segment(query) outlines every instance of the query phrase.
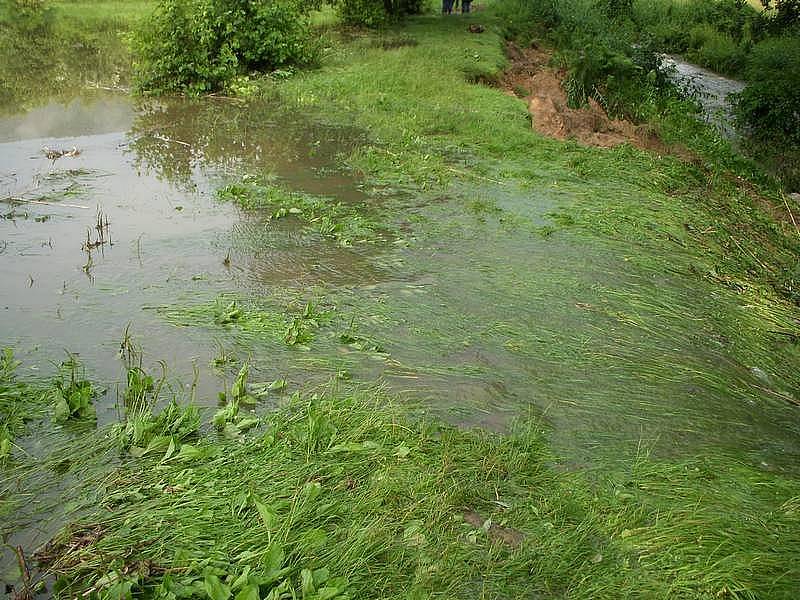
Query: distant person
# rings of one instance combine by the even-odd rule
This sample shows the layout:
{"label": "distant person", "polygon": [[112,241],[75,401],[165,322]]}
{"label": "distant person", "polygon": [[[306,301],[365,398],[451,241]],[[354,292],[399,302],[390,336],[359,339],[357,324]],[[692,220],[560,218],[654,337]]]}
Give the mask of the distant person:
{"label": "distant person", "polygon": [[462,4],[461,12],[464,13],[469,13],[470,11],[470,7],[472,0],[461,0],[461,6]]}
{"label": "distant person", "polygon": [[442,13],[445,14],[451,14],[453,8],[454,0],[442,0]]}

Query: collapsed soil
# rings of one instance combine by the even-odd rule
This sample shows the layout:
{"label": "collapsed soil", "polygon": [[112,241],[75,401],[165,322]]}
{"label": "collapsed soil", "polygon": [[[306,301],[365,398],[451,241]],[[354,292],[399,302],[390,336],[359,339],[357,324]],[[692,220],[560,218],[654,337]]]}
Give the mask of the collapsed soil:
{"label": "collapsed soil", "polygon": [[638,147],[663,153],[676,154],[676,149],[667,147],[648,126],[635,124],[625,119],[612,119],[597,101],[590,98],[586,106],[579,108],[570,108],[562,83],[566,75],[564,71],[549,67],[551,53],[535,45],[523,49],[510,42],[506,50],[511,64],[501,78],[501,86],[507,93],[526,98],[534,129],[542,135],[560,140],[573,139],[586,146],[609,148],[628,142]]}

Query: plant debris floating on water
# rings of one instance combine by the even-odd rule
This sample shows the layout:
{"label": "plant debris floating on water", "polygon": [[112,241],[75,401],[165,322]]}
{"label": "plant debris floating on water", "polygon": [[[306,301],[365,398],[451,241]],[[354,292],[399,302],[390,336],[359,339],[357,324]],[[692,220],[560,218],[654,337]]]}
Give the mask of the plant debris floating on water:
{"label": "plant debris floating on water", "polygon": [[59,159],[63,157],[78,157],[82,152],[73,146],[72,149],[67,150],[61,149],[51,149],[45,145],[42,150],[42,151],[47,158],[54,162]]}

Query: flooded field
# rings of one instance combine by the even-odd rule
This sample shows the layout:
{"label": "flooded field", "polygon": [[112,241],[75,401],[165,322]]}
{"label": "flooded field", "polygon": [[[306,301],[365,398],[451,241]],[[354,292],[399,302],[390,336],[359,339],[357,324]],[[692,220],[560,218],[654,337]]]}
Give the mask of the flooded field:
{"label": "flooded field", "polygon": [[[758,346],[760,333],[742,326],[749,309],[720,289],[662,271],[660,264],[631,259],[620,247],[594,240],[588,246],[578,233],[536,234],[558,202],[546,195],[497,186],[457,192],[449,197],[367,190],[341,163],[359,142],[359,133],[320,125],[272,106],[217,101],[164,103],[136,107],[120,96],[101,95],[43,108],[4,121],[0,129],[4,188],[2,330],[4,344],[15,347],[27,368],[47,373],[70,352],[78,355],[91,376],[109,386],[100,406],[101,423],[117,418],[115,385],[124,376],[118,350],[127,331],[142,348],[148,370],[165,361],[171,384],[189,387],[197,370],[197,401],[208,406],[246,360],[261,380],[287,378],[292,389],[338,376],[366,383],[382,377],[393,392],[461,424],[503,429],[511,419],[533,411],[551,425],[559,449],[578,462],[597,455],[633,452],[641,443],[682,453],[709,443],[744,450],[754,461],[775,467],[793,464],[799,452],[796,424],[791,420],[793,376],[786,380],[782,355]],[[240,209],[216,195],[226,184],[265,173],[286,189],[336,205],[354,206],[380,222],[385,231],[374,239],[343,243],[306,227],[295,218],[274,219],[269,211]],[[284,334],[309,302],[318,313],[307,343],[288,344]],[[491,199],[487,204],[465,204],[465,195]],[[219,317],[233,306],[238,316],[231,322]],[[47,150],[67,153],[50,159]]]}
{"label": "flooded field", "polygon": [[[730,96],[740,86],[673,58],[673,77],[701,104],[710,126],[697,119],[698,107],[651,71],[650,52],[626,54],[640,35],[595,3],[555,2],[551,8],[487,0],[468,13],[414,15],[376,30],[349,27],[344,4],[310,10],[291,4],[211,3],[16,1],[0,14],[0,200],[0,598],[281,600],[485,598],[795,598],[800,580],[800,239],[789,191],[748,160],[729,136]],[[290,61],[266,54],[256,61],[240,42],[284,52],[293,34],[303,52]],[[584,92],[596,100],[589,108],[566,105]],[[615,122],[616,110],[638,121]]]}
{"label": "flooded field", "polygon": [[[325,277],[349,279],[370,268],[353,252],[327,252],[327,259],[309,251],[315,242],[296,239],[296,251],[284,247],[246,248],[238,240],[260,226],[258,219],[216,200],[215,191],[228,179],[241,177],[244,172],[263,169],[299,188],[352,200],[360,195],[351,179],[331,170],[336,154],[353,143],[349,133],[288,121],[266,108],[262,115],[220,102],[217,106],[180,103],[134,108],[130,100],[121,96],[97,94],[63,105],[53,104],[0,123],[0,162],[2,166],[2,198],[3,338],[28,364],[46,369],[49,362],[64,359],[64,351],[77,353],[97,378],[111,382],[121,375],[117,354],[125,330],[146,343],[148,358],[165,361],[174,375],[191,381],[192,365],[208,366],[218,348],[208,341],[200,345],[183,331],[164,323],[155,309],[190,291],[254,290],[275,282],[300,286]],[[214,397],[219,382],[203,367],[200,371],[202,396]],[[283,245],[291,248],[294,235],[287,229]],[[226,127],[216,127],[210,116],[211,111]],[[99,218],[108,231],[96,228]]]}

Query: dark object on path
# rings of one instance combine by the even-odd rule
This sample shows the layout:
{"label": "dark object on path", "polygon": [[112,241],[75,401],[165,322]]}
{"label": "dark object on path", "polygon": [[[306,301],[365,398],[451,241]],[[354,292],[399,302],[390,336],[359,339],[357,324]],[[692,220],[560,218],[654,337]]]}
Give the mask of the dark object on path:
{"label": "dark object on path", "polygon": [[464,13],[469,13],[470,11],[470,7],[472,0],[461,0],[462,6],[461,12]]}
{"label": "dark object on path", "polygon": [[478,24],[473,24],[469,26],[468,31],[471,33],[483,33],[485,30],[483,26]]}

